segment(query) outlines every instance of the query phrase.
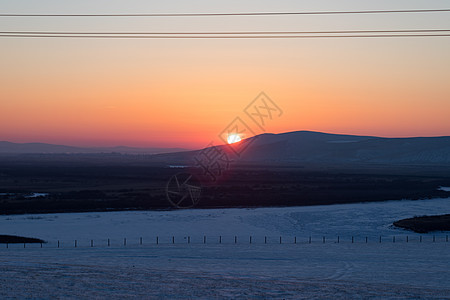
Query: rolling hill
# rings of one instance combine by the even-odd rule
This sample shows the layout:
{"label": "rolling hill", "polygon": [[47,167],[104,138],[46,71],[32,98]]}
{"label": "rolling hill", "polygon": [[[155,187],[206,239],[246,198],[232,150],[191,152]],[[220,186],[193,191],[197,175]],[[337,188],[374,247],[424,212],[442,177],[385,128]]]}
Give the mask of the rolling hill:
{"label": "rolling hill", "polygon": [[[434,137],[388,138],[365,136],[333,134],[308,131],[297,131],[278,134],[265,133],[242,141],[232,145],[223,145],[217,146],[227,153],[229,159],[236,162],[248,163],[302,165],[302,164],[351,165],[365,164],[378,165],[450,166],[450,136]],[[137,148],[121,146],[105,148],[86,148],[38,143],[30,143],[22,144],[6,142],[0,142],[0,154],[12,153],[16,154],[37,153],[55,154],[62,153],[68,154],[95,153],[146,154],[145,161],[150,162],[173,164],[192,165],[196,156],[203,150],[188,151],[180,148]],[[239,152],[238,156],[231,147]],[[245,151],[240,152],[244,147]]]}
{"label": "rolling hill", "polygon": [[[439,166],[450,165],[450,136],[436,137],[386,138],[367,136],[345,135],[306,131],[291,132],[278,134],[265,133],[242,141],[232,145],[224,145],[218,146],[226,152],[231,160],[245,163],[282,164],[298,165],[305,164],[342,164],[346,165],[361,164],[406,165],[435,165]],[[195,156],[199,154],[201,150],[195,151],[155,155],[153,160],[161,162],[190,164]],[[230,147],[234,147],[240,155],[238,157]],[[247,150],[240,152],[241,147]]]}
{"label": "rolling hill", "polygon": [[153,154],[186,151],[186,149],[178,148],[143,148],[122,146],[110,147],[77,147],[71,146],[40,143],[15,143],[4,141],[0,141],[0,154],[43,154],[41,153],[50,154],[55,154],[64,153],[68,154],[91,153],[110,153],[133,154]]}
{"label": "rolling hill", "polygon": [[304,131],[299,131],[280,134],[263,134],[254,138],[252,144],[242,156],[242,160],[247,161],[313,162],[348,164],[355,163],[392,164],[441,164],[450,165],[450,137],[425,137],[403,138],[386,138],[363,136],[343,135]]}

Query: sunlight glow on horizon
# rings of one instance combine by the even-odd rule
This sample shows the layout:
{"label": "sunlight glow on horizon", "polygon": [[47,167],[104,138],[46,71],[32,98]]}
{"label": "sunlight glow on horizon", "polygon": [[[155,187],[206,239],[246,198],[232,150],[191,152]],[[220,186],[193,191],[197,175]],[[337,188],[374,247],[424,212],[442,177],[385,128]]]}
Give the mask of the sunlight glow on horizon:
{"label": "sunlight glow on horizon", "polygon": [[231,144],[236,143],[241,141],[241,137],[237,134],[230,134],[227,139],[228,144]]}

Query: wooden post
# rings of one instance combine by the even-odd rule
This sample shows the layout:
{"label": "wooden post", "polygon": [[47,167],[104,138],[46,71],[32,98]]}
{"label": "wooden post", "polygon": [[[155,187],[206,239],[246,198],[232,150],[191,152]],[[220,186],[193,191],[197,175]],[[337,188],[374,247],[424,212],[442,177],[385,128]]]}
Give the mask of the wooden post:
{"label": "wooden post", "polygon": [[294,244],[298,243],[297,242],[297,240],[295,236],[294,238]]}
{"label": "wooden post", "polygon": [[282,244],[282,237],[280,235],[280,239],[278,240],[280,240],[280,244]]}
{"label": "wooden post", "polygon": [[204,236],[203,243],[206,244],[206,236]]}
{"label": "wooden post", "polygon": [[267,244],[267,237],[265,235],[264,239],[264,243]]}
{"label": "wooden post", "polygon": [[340,241],[340,237],[338,235],[337,239],[337,243],[341,242]]}
{"label": "wooden post", "polygon": [[[57,248],[61,247],[60,246],[60,243],[58,239],[57,244]],[[41,244],[41,249],[42,247],[42,242]]]}
{"label": "wooden post", "polygon": [[223,243],[222,242],[222,236],[219,236],[219,244]]}
{"label": "wooden post", "polygon": [[368,237],[366,235],[365,240],[365,242],[368,243]]}
{"label": "wooden post", "polygon": [[250,236],[249,238],[249,242],[251,245],[252,241],[252,236]]}
{"label": "wooden post", "polygon": [[156,240],[156,244],[159,244],[159,237],[157,235]]}
{"label": "wooden post", "polygon": [[172,244],[175,244],[175,239],[173,235],[172,238]]}
{"label": "wooden post", "polygon": [[143,240],[141,236],[140,238],[140,245],[144,244],[143,243]]}

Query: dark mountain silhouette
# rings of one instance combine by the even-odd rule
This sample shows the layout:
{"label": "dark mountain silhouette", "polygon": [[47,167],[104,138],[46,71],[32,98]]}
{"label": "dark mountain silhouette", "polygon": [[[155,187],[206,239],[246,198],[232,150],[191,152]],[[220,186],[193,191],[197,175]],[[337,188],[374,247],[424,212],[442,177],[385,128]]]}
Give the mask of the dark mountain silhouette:
{"label": "dark mountain silhouette", "polygon": [[[238,156],[230,149],[230,145],[219,146],[227,153],[230,158],[236,161],[243,162],[279,164],[343,164],[347,165],[356,164],[410,165],[450,165],[450,136],[436,137],[389,138],[334,134],[306,131],[297,131],[279,134],[262,134],[242,141],[239,145],[233,144],[237,151],[248,144],[247,149]],[[195,156],[199,154],[201,150],[187,152],[155,155],[154,159],[161,162],[180,163],[189,164]]]}
{"label": "dark mountain silhouette", "polygon": [[405,164],[443,164],[450,165],[450,137],[425,137],[403,138],[385,138],[366,136],[343,135],[304,131],[279,134],[263,134],[254,138],[252,144],[241,158],[246,161],[267,161],[300,162],[347,163]]}
{"label": "dark mountain silhouette", "polygon": [[15,143],[4,141],[0,141],[0,153],[18,154],[39,153],[47,153],[51,154],[62,153],[108,153],[137,154],[153,154],[186,151],[186,149],[178,148],[143,148],[122,146],[110,147],[79,147],[60,145],[41,143]]}
{"label": "dark mountain silhouette", "polygon": [[[265,133],[232,145],[223,145],[217,146],[225,152],[231,160],[244,163],[285,164],[299,165],[306,164],[342,164],[346,165],[361,164],[402,165],[423,165],[450,166],[450,136],[434,137],[388,138],[368,136],[345,135],[306,131],[291,132],[278,134]],[[146,160],[160,163],[192,165],[194,157],[199,154],[201,150],[190,151],[178,148],[137,148],[121,146],[119,147],[87,148],[37,143],[22,144],[6,142],[0,142],[0,153],[14,153],[18,154],[29,153],[108,153],[137,154],[152,154]],[[231,147],[235,148],[239,155],[232,151]],[[243,153],[239,150],[243,148],[247,148]]]}

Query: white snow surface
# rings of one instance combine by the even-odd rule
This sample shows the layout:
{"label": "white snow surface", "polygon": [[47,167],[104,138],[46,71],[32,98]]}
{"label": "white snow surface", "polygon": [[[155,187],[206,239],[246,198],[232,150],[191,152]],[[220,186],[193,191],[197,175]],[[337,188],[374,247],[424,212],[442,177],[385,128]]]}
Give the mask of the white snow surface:
{"label": "white snow surface", "polygon": [[370,236],[415,235],[414,233],[393,227],[392,223],[399,219],[417,216],[450,213],[450,198],[444,199],[390,201],[320,206],[253,208],[199,209],[164,211],[128,211],[54,214],[8,215],[0,216],[0,233],[40,238],[52,242],[59,240],[124,239],[136,240],[141,237],[146,240],[152,240],[156,237],[189,236],[195,237],[212,236],[291,236],[310,236],[334,238],[339,235],[361,237]]}
{"label": "white snow surface", "polygon": [[10,234],[41,238],[49,242],[45,244],[9,245],[0,244],[0,298],[184,298],[216,299],[221,298],[301,299],[320,298],[373,298],[377,299],[420,298],[450,299],[450,242],[446,242],[447,232],[437,232],[421,235],[393,227],[391,222],[407,217],[448,213],[450,209],[450,199],[411,200],[321,206],[270,208],[200,209],[169,211],[139,211],[0,216],[0,234]]}

